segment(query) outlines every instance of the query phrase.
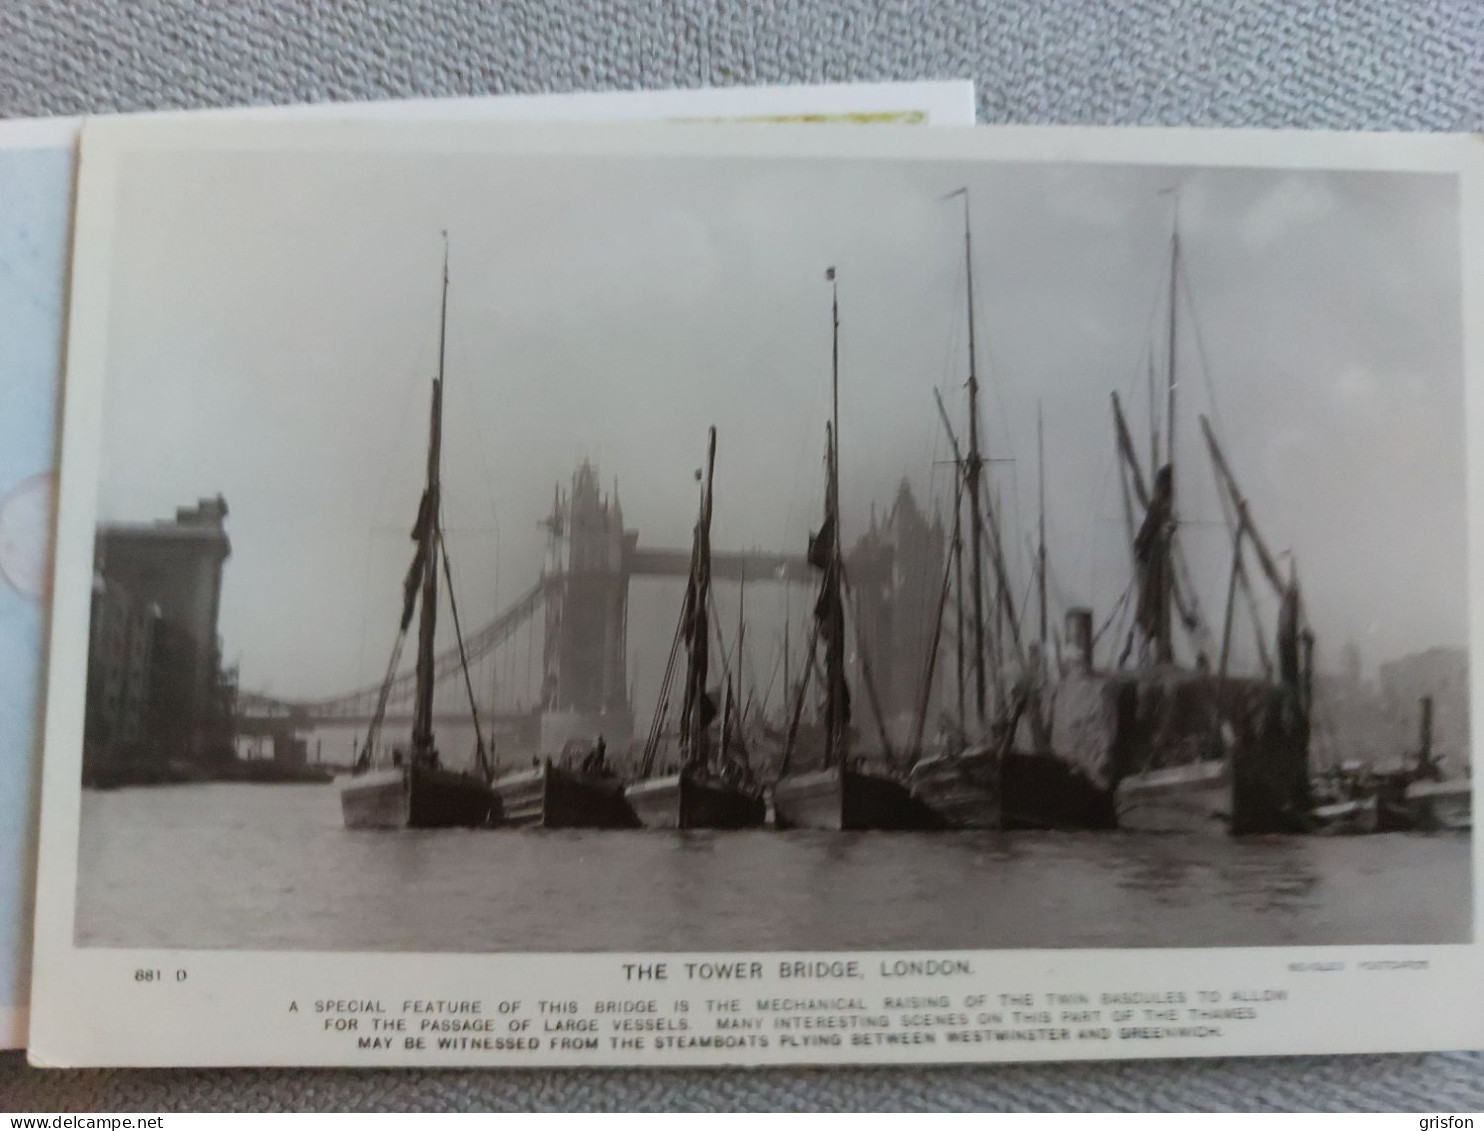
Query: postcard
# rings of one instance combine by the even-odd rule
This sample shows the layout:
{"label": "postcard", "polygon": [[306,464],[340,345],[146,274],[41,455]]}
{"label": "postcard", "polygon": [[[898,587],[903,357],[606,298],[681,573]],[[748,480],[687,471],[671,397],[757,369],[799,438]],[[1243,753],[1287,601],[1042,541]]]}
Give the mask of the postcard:
{"label": "postcard", "polygon": [[1471,834],[1479,567],[1481,236],[1483,154],[1474,138],[1167,130],[1005,129],[97,121],[85,128],[74,238],[46,726],[31,1057],[38,1065],[666,1065],[1091,1059],[1437,1049],[1481,1044],[1476,843]]}
{"label": "postcard", "polygon": [[[6,390],[5,413],[0,416],[0,677],[0,961],[0,1048],[23,1046],[29,985],[35,831],[39,801],[39,678],[48,583],[57,389],[59,384],[65,257],[71,214],[74,146],[80,122],[76,119],[0,121],[0,317],[9,346],[0,360],[0,383]],[[295,108],[191,112],[194,119],[285,114],[306,117],[448,118],[574,120],[733,117],[969,125],[975,120],[972,82],[924,82],[520,96],[305,106]]]}

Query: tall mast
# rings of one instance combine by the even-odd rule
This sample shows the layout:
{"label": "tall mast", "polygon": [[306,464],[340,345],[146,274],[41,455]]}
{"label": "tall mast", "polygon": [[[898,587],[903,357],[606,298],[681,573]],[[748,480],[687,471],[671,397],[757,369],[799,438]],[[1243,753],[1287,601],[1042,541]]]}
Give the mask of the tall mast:
{"label": "tall mast", "polygon": [[1038,400],[1037,427],[1038,453],[1039,535],[1037,554],[1037,571],[1039,618],[1039,635],[1043,660],[1048,634],[1047,583],[1046,571],[1047,559],[1045,507],[1045,474],[1042,408]]}
{"label": "tall mast", "polygon": [[783,654],[782,658],[784,693],[784,700],[785,706],[791,694],[790,667],[790,642],[789,611],[787,599],[787,582],[785,582],[785,621],[783,639]]}
{"label": "tall mast", "polygon": [[746,708],[743,661],[745,637],[745,562],[739,575],[738,592],[738,625],[736,643],[736,696],[739,712],[737,724],[740,730]]}
{"label": "tall mast", "polygon": [[1158,416],[1158,400],[1156,390],[1155,362],[1152,342],[1148,359],[1148,398],[1151,454],[1150,458],[1149,473],[1151,480],[1156,476],[1160,465],[1160,438]]}
{"label": "tall mast", "polygon": [[985,629],[983,602],[983,524],[980,494],[982,470],[978,421],[979,416],[972,244],[968,191],[965,187],[952,194],[962,196],[964,204],[964,226],[968,346],[969,448],[963,472],[967,479],[970,513],[974,650],[973,655],[976,717],[982,727],[986,718]]}
{"label": "tall mast", "polygon": [[1165,441],[1169,480],[1169,512],[1170,536],[1165,542],[1167,557],[1161,571],[1164,591],[1161,596],[1160,631],[1157,647],[1160,662],[1173,662],[1174,579],[1173,534],[1176,522],[1176,388],[1177,306],[1179,259],[1178,196],[1176,196],[1171,245],[1168,328],[1167,379],[1167,401],[1165,427]]}
{"label": "tall mast", "polygon": [[834,527],[825,579],[827,616],[830,620],[830,631],[826,646],[827,712],[828,758],[843,767],[847,759],[846,734],[848,726],[844,668],[844,615],[841,588],[841,548],[842,536],[839,505],[838,458],[839,313],[838,290],[835,268],[829,267],[827,274],[832,290],[832,413],[828,441],[828,479],[827,490],[830,519]]}
{"label": "tall mast", "polygon": [[423,570],[416,675],[416,695],[413,720],[412,745],[415,758],[429,756],[433,748],[432,722],[438,585],[437,576],[437,556],[439,552],[442,398],[445,356],[447,300],[449,280],[447,236],[444,232],[445,249],[441,297],[438,372],[433,384],[426,486],[419,523]]}
{"label": "tall mast", "polygon": [[685,754],[687,764],[698,764],[706,760],[706,731],[714,709],[707,697],[706,685],[709,665],[710,563],[710,531],[713,505],[712,498],[714,466],[716,449],[716,430],[713,425],[709,431],[706,469],[699,514],[696,527],[687,611],[689,622],[686,627],[688,645],[686,687],[682,713],[682,738],[686,745]]}
{"label": "tall mast", "polygon": [[957,716],[960,729],[965,726],[967,716],[965,698],[965,654],[967,637],[964,589],[962,523],[962,473],[956,469],[959,489],[955,493],[955,512],[952,548],[956,590],[955,606],[956,616],[956,694]]}

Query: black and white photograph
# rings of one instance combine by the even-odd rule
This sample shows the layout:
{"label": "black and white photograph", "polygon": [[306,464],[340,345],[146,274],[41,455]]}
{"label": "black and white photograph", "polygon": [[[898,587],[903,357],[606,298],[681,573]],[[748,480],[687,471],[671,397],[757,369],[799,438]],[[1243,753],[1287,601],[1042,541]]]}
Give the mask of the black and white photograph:
{"label": "black and white photograph", "polygon": [[[145,127],[119,123],[84,134],[63,428],[38,931],[61,949],[36,968],[42,1061],[401,1063],[656,1063],[1092,1057],[1418,1047],[1462,1038],[1475,934],[1471,758],[1470,287],[1466,161],[1447,145],[1173,131],[941,131],[885,126],[558,127],[334,124]],[[60,1008],[82,990],[168,1020],[143,1046],[116,1027],[80,1034]],[[193,1033],[240,1012],[239,1035],[199,1052]],[[1380,1031],[1374,1021],[1406,1007],[1429,1024]]]}
{"label": "black and white photograph", "polygon": [[81,769],[74,941],[79,947],[430,952],[1084,948],[1470,943],[1472,936],[1468,587],[1459,185],[1450,173],[1060,161],[453,152],[260,146],[131,152],[120,161],[113,200]]}

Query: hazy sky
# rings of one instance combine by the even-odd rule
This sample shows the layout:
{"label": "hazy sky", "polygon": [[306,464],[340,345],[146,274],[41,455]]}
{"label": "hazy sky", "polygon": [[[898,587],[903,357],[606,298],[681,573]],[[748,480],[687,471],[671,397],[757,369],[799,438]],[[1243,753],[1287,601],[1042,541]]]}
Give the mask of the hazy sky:
{"label": "hazy sky", "polygon": [[[993,468],[1023,584],[1036,489],[1035,408],[1044,405],[1054,603],[1092,603],[1100,622],[1129,581],[1108,392],[1122,391],[1140,449],[1147,448],[1147,351],[1161,353],[1174,185],[1190,301],[1180,305],[1178,464],[1186,543],[1207,609],[1219,621],[1229,553],[1196,416],[1210,413],[1267,541],[1296,553],[1324,663],[1354,638],[1368,665],[1437,644],[1465,644],[1464,446],[1457,206],[1452,178],[1421,175],[973,163],[207,153],[128,157],[120,178],[100,520],[148,520],[220,491],[232,510],[221,631],[246,688],[319,696],[377,681],[390,646],[424,462],[429,381],[436,367],[441,230],[451,233],[444,500],[466,628],[482,624],[535,580],[545,552],[540,520],[581,459],[593,459],[645,546],[688,546],[707,424],[719,426],[714,545],[800,551],[820,512],[830,356],[828,265],[838,267],[841,309],[841,488],[849,540],[907,476],[921,500],[943,499],[951,483],[931,389],[940,386],[960,423],[966,362],[961,205],[943,194],[967,185],[972,203],[983,410]],[[664,663],[679,587],[650,583],[633,587],[632,658],[644,686]],[[748,591],[758,622],[753,659],[767,677],[784,597]],[[792,594],[796,624],[808,601]]]}

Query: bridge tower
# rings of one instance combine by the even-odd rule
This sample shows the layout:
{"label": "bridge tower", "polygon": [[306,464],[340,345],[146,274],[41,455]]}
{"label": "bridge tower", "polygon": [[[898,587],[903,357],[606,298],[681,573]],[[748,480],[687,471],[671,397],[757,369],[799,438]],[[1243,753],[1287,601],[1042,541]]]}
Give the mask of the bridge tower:
{"label": "bridge tower", "polygon": [[569,492],[556,487],[551,515],[546,521],[549,532],[542,689],[541,751],[555,755],[572,739],[593,742],[601,735],[610,751],[621,755],[633,738],[633,715],[628,693],[626,651],[628,574],[638,532],[625,531],[616,480],[611,496],[602,497],[596,468],[585,460],[574,474]]}
{"label": "bridge tower", "polygon": [[[857,543],[846,561],[857,599],[857,629],[863,649],[855,656],[858,670],[869,656],[872,677],[888,731],[895,742],[906,742],[912,731],[940,593],[947,545],[941,516],[924,514],[906,480],[902,481],[884,522],[878,522],[874,508],[869,531]],[[942,703],[948,667],[943,661],[949,650],[940,643],[933,704]],[[873,726],[863,696],[857,696],[856,725],[867,733]],[[862,684],[866,673],[859,669],[857,684]]]}

